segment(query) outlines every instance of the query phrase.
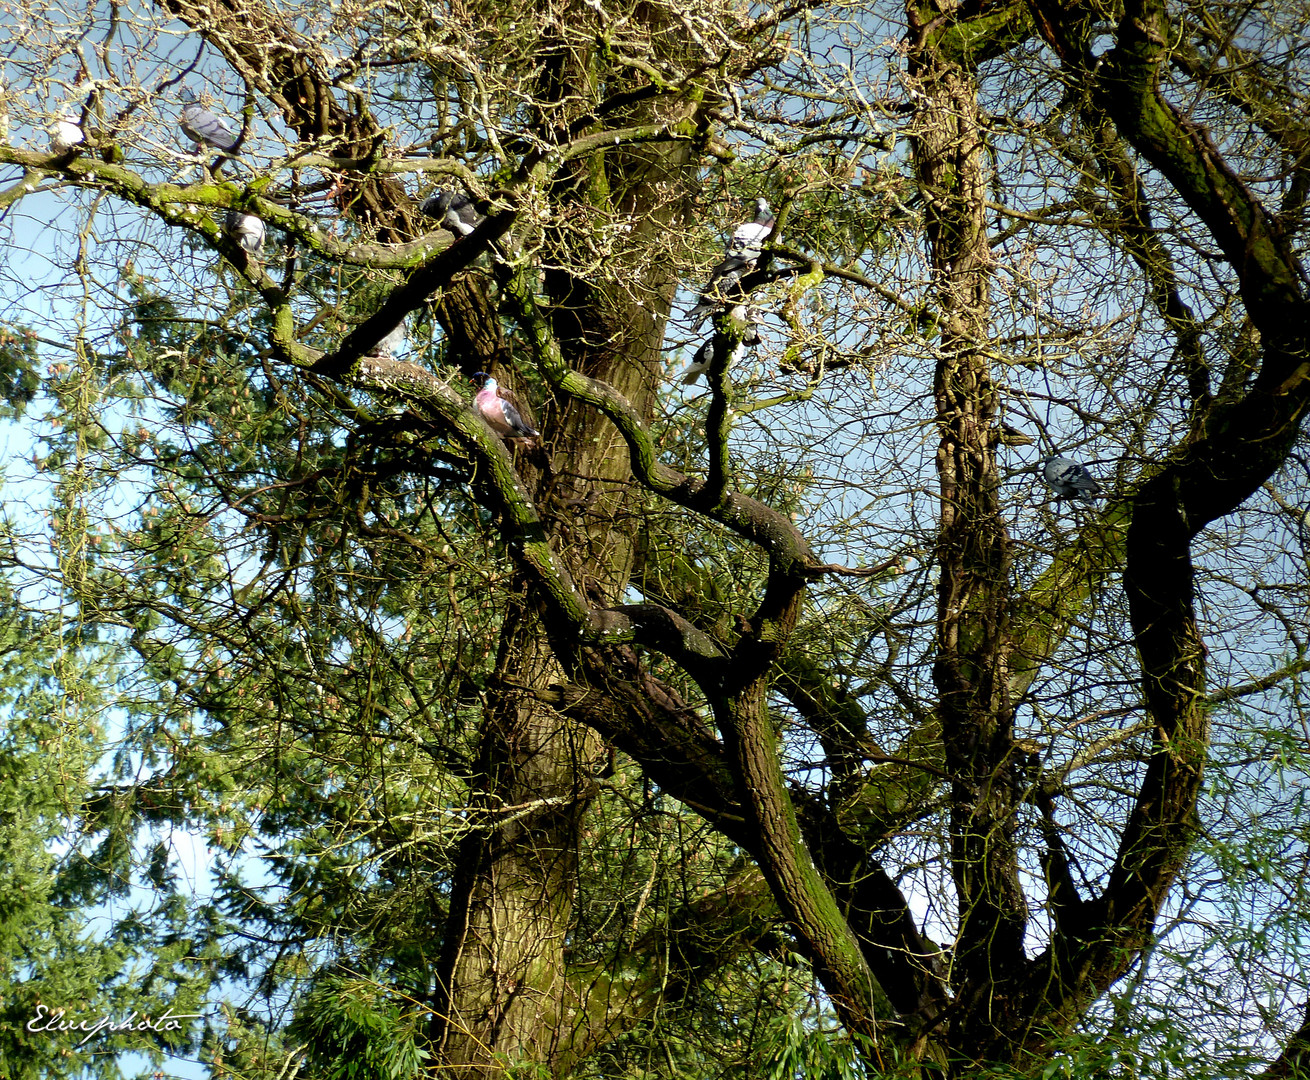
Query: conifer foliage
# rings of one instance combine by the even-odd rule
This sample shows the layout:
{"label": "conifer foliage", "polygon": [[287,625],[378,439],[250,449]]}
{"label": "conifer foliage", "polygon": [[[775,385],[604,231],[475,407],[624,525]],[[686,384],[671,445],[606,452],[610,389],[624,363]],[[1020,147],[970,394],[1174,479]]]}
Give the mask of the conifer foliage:
{"label": "conifer foliage", "polygon": [[195,1058],[211,1076],[379,1078],[1295,1075],[1310,1067],[1305,882],[1306,493],[1307,18],[1293,8],[1133,0],[1116,9],[1042,0],[754,5],[674,0],[342,3],[288,8],[259,0],[88,4],[80,10],[19,2],[1,84],[0,420],[9,436],[0,584],[0,1074],[16,1077],[111,1075],[115,1062]]}

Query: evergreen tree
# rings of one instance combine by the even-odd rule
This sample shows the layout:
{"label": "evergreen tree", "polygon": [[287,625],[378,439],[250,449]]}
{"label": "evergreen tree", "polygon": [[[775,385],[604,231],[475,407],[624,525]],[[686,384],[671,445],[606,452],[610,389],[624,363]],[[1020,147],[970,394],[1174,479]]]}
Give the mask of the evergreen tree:
{"label": "evergreen tree", "polygon": [[[154,8],[85,12],[90,44],[71,53],[61,14],[27,9],[5,74],[7,207],[25,245],[65,271],[36,339],[13,319],[0,369],[13,420],[39,432],[49,560],[25,537],[9,554],[16,688],[59,657],[46,711],[13,726],[13,873],[38,884],[13,912],[20,953],[4,1038],[14,1073],[50,1068],[17,1024],[40,997],[204,1012],[204,1024],[176,1035],[219,1076],[689,1076],[1297,1074],[1308,1042],[1300,952],[1305,598],[1300,422],[1306,405],[1304,30],[1292,12],[1137,1],[1116,9],[1024,2],[745,8],[726,3],[343,5],[286,15],[266,4],[161,0]],[[474,402],[487,374],[533,409],[539,439],[501,439]],[[236,142],[206,149],[179,132],[180,91],[199,90]],[[171,836],[205,845],[212,882],[181,883]],[[774,223],[746,256],[728,240],[763,198]],[[11,252],[7,289],[30,306],[42,287]],[[46,759],[69,760],[68,787],[35,796]],[[232,211],[264,221],[265,246],[227,230]],[[46,148],[40,129],[61,118],[84,136]],[[81,933],[93,906],[118,899],[109,928]],[[468,200],[465,215],[431,217],[439,191]],[[696,353],[702,384],[669,378]],[[709,323],[684,316],[703,289]],[[67,1072],[104,1063],[69,1051]]]}

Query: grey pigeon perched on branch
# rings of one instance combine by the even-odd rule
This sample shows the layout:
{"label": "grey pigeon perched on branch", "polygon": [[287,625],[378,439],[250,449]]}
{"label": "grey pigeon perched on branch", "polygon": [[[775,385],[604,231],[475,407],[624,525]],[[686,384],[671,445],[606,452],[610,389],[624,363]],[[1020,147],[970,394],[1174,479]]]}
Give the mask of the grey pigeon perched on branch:
{"label": "grey pigeon perched on branch", "polygon": [[[745,324],[741,339],[734,347],[728,362],[729,366],[735,365],[740,359],[746,347],[754,348],[760,344],[762,339],[758,323],[762,314],[757,308],[748,308],[744,305],[738,305],[730,311],[733,318]],[[693,384],[709,369],[713,355],[714,336],[702,343],[693,357],[693,361],[684,374],[681,381],[685,385]]]}
{"label": "grey pigeon perched on branch", "polygon": [[78,112],[70,110],[62,114],[60,118],[51,125],[49,129],[52,135],[50,146],[50,152],[63,155],[84,142],[84,133],[80,123],[80,116]]}
{"label": "grey pigeon perched on branch", "polygon": [[484,380],[484,386],[474,397],[474,406],[478,412],[498,434],[505,438],[530,438],[538,436],[540,432],[532,426],[529,412],[512,391],[499,387],[496,380],[484,372],[478,372],[473,375],[473,380]]}
{"label": "grey pigeon perched on branch", "polygon": [[1045,481],[1060,499],[1076,499],[1090,505],[1101,491],[1101,487],[1084,466],[1070,459],[1055,454],[1045,461],[1043,471]]}
{"label": "grey pigeon perched on branch", "polygon": [[753,267],[762,254],[763,244],[773,230],[776,219],[767,201],[762,197],[756,199],[756,216],[754,220],[739,225],[726,245],[725,258],[714,268],[697,304],[689,313],[693,326],[699,326],[725,294],[729,292],[744,273]]}
{"label": "grey pigeon perched on branch", "polygon": [[701,375],[708,370],[713,356],[713,338],[708,338],[701,345],[693,356],[692,363],[685,372],[681,380],[684,385],[690,385],[696,383]]}
{"label": "grey pigeon perched on branch", "polygon": [[248,253],[253,256],[259,256],[266,238],[266,226],[258,216],[233,209],[228,211],[225,218],[225,228],[229,235]]}
{"label": "grey pigeon perched on branch", "polygon": [[238,137],[226,120],[204,108],[199,104],[194,93],[188,88],[184,88],[180,95],[184,103],[179,122],[183,131],[197,146],[203,145],[227,152],[232,151],[237,145]]}
{"label": "grey pigeon perched on branch", "polygon": [[[693,357],[693,363],[684,374],[681,381],[685,385],[690,385],[696,383],[701,375],[710,368],[713,357],[713,337],[704,342]],[[733,349],[728,359],[729,368],[739,361],[748,342],[744,341],[737,344]]]}
{"label": "grey pigeon perched on branch", "polygon": [[439,220],[444,227],[458,236],[466,236],[473,232],[474,228],[484,220],[475,210],[472,200],[466,195],[439,188],[420,204],[420,210],[425,215]]}

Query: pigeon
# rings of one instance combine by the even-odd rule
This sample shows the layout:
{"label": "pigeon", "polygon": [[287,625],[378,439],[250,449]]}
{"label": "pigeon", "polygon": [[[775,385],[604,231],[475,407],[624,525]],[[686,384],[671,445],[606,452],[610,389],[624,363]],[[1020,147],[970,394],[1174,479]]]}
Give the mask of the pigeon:
{"label": "pigeon", "polygon": [[397,349],[402,348],[406,340],[406,330],[403,320],[395,327],[380,341],[374,353],[382,359],[391,359]]}
{"label": "pigeon", "polygon": [[445,228],[458,236],[466,236],[473,232],[474,228],[484,220],[476,211],[470,198],[465,195],[439,188],[421,203],[420,210],[425,215],[439,220]]}
{"label": "pigeon", "polygon": [[258,256],[262,250],[266,237],[266,226],[258,216],[233,209],[228,211],[225,218],[225,230],[249,255]]}
{"label": "pigeon", "polygon": [[[740,358],[744,347],[754,348],[760,344],[762,340],[758,324],[763,315],[758,308],[736,305],[730,312],[732,318],[746,324],[741,340],[729,358],[729,366],[735,364]],[[681,381],[685,385],[695,384],[701,374],[708,370],[713,354],[713,338],[706,340],[693,356],[693,362],[684,374]]]}
{"label": "pigeon", "polygon": [[1094,504],[1095,498],[1101,491],[1101,487],[1084,466],[1070,459],[1055,454],[1044,462],[1043,477],[1048,485],[1055,492],[1058,499],[1076,499],[1090,505]]}
{"label": "pigeon", "polygon": [[50,126],[52,137],[50,143],[50,152],[57,154],[63,154],[67,153],[84,142],[84,132],[80,125],[80,117],[78,112],[69,110]]}
{"label": "pigeon", "polygon": [[708,370],[713,356],[713,339],[709,338],[701,345],[693,356],[692,363],[684,374],[681,381],[685,385],[691,385],[696,383],[701,375]]}
{"label": "pigeon", "polygon": [[730,312],[731,317],[739,322],[745,323],[740,344],[755,349],[762,341],[759,324],[763,316],[760,308],[737,305],[732,308]]}
{"label": "pigeon", "polygon": [[237,145],[238,137],[227,121],[202,107],[198,102],[193,92],[188,88],[183,88],[180,96],[184,103],[180,119],[180,124],[183,131],[197,146],[203,145],[227,152],[232,151]]}
{"label": "pigeon", "polygon": [[[681,381],[685,385],[691,385],[696,383],[701,375],[708,371],[713,358],[713,338],[706,340],[693,356],[693,361],[684,374]],[[728,367],[734,366],[740,359],[746,346],[759,343],[758,332],[753,340],[743,340],[734,347],[728,359]]]}
{"label": "pigeon", "polygon": [[532,438],[540,434],[525,417],[531,416],[512,392],[498,386],[497,381],[482,371],[472,376],[476,380],[485,380],[481,389],[474,398],[474,406],[478,412],[498,434],[506,438]]}
{"label": "pigeon", "polygon": [[756,218],[752,221],[739,225],[726,245],[725,258],[714,268],[697,304],[689,313],[693,327],[700,325],[713,309],[720,298],[737,284],[743,274],[753,267],[762,254],[763,244],[774,229],[775,217],[767,201],[761,197],[756,199]]}

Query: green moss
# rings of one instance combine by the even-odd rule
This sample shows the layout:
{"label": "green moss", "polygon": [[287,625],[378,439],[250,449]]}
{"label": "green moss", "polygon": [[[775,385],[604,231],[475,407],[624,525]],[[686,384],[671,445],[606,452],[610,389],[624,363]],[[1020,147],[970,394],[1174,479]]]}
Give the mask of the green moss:
{"label": "green moss", "polygon": [[[1018,46],[1033,36],[1034,28],[1027,4],[1014,2],[964,19],[954,20],[948,18],[929,37],[925,45],[942,59],[967,68],[973,68]],[[919,7],[919,17],[929,24],[941,14],[933,5],[924,4]]]}

